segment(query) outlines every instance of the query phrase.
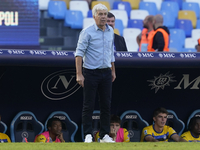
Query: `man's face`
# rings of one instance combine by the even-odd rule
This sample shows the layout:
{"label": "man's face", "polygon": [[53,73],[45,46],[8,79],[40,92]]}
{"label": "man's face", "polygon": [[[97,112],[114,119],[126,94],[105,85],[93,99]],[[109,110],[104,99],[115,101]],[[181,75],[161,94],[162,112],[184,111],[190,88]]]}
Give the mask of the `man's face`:
{"label": "man's face", "polygon": [[197,52],[200,52],[200,45],[198,45],[196,46]]}
{"label": "man's face", "polygon": [[146,17],[143,21],[143,27],[148,29],[148,17]]}
{"label": "man's face", "polygon": [[167,114],[163,113],[159,113],[156,117],[153,117],[153,119],[155,123],[155,125],[157,125],[159,127],[164,127],[166,123],[167,119]]}
{"label": "man's face", "polygon": [[118,123],[110,123],[110,131],[114,131],[112,130],[114,129],[116,133],[117,133],[120,127],[120,124]]}
{"label": "man's face", "polygon": [[200,119],[197,119],[193,129],[192,128],[192,132],[193,132],[198,135],[200,135]]}
{"label": "man's face", "polygon": [[113,17],[109,18],[107,18],[107,24],[113,28],[114,30],[115,26],[115,18]]}
{"label": "man's face", "polygon": [[54,121],[53,120],[52,125],[49,129],[50,132],[56,135],[59,135],[60,134],[62,129],[62,125],[60,121]]}
{"label": "man's face", "polygon": [[107,21],[107,11],[105,10],[98,10],[96,16],[93,16],[93,17],[95,21],[97,26],[105,26],[105,25]]}

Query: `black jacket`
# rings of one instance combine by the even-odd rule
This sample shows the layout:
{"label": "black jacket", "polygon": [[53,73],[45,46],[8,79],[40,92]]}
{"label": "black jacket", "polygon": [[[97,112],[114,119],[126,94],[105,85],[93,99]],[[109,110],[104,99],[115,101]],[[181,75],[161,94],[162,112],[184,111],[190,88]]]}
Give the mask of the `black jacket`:
{"label": "black jacket", "polygon": [[[161,32],[157,32],[154,37],[153,41],[153,45],[152,48],[159,51],[163,51],[165,43],[164,42],[164,38],[162,33]],[[167,27],[165,26],[161,26],[159,27],[155,30],[155,31],[160,28],[164,29],[169,35],[170,33]]]}
{"label": "black jacket", "polygon": [[115,33],[114,40],[115,50],[118,51],[127,51],[127,49],[125,41],[123,37],[116,34]]}

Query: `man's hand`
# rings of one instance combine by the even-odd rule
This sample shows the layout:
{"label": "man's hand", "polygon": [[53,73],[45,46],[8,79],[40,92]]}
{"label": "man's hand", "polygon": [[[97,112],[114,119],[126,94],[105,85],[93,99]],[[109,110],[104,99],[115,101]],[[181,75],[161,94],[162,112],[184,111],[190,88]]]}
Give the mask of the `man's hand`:
{"label": "man's hand", "polygon": [[77,83],[83,87],[84,87],[84,76],[81,74],[77,74],[76,79]]}
{"label": "man's hand", "polygon": [[116,141],[116,139],[117,133],[115,129],[111,129],[109,135],[109,136],[113,138],[114,141]]}
{"label": "man's hand", "polygon": [[57,135],[58,139],[60,139],[61,142],[65,142],[63,138],[63,133],[61,132],[58,136]]}

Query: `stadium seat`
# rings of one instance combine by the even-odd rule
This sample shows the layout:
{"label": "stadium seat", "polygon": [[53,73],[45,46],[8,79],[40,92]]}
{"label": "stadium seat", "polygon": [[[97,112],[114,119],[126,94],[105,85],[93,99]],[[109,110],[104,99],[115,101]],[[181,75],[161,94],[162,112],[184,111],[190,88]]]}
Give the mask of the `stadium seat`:
{"label": "stadium seat", "polygon": [[134,9],[139,9],[139,6],[140,0],[121,0],[124,1],[129,2],[131,4],[131,8]]}
{"label": "stadium seat", "polygon": [[200,37],[200,29],[193,29],[192,32],[192,36],[190,36],[194,39],[198,40]]}
{"label": "stadium seat", "polygon": [[39,9],[40,10],[47,10],[48,8],[48,4],[50,0],[40,0],[38,1]]}
{"label": "stadium seat", "polygon": [[82,12],[84,18],[88,17],[87,16],[88,10],[89,12],[89,7],[87,1],[70,1],[69,6],[69,10],[77,10]]}
{"label": "stadium seat", "polygon": [[108,1],[92,1],[91,4],[91,10],[92,10],[94,6],[100,3],[106,6],[109,12],[111,10],[110,7],[110,5]]}
{"label": "stadium seat", "polygon": [[189,2],[198,3],[200,8],[200,1],[198,0],[185,0],[185,2]]}
{"label": "stadium seat", "polygon": [[92,18],[84,18],[83,21],[83,29],[95,23],[95,20]]}
{"label": "stadium seat", "polygon": [[180,40],[174,37],[173,39],[171,35],[170,37],[169,48],[177,49],[175,50],[178,52],[180,52],[182,49],[184,47],[180,44]]}
{"label": "stadium seat", "polygon": [[122,2],[115,1],[113,4],[113,9],[124,10],[127,12],[128,18],[130,18],[130,16],[131,6],[129,2],[125,2],[121,1]]}
{"label": "stadium seat", "polygon": [[191,118],[196,117],[200,117],[200,109],[196,109],[198,110],[193,111],[191,115],[189,117],[187,121],[187,128],[188,130],[189,123],[191,119]]}
{"label": "stadium seat", "polygon": [[62,111],[54,111],[56,112],[52,112],[47,119],[45,123],[45,131],[49,130],[47,128],[47,123],[50,118],[59,118],[61,120],[62,124],[62,129],[63,137],[66,143],[67,142],[75,142],[74,139],[74,137],[78,129],[78,127],[76,123],[72,121],[66,112]]}
{"label": "stadium seat", "polygon": [[141,1],[139,5],[139,10],[147,10],[149,13],[149,15],[156,15],[158,11],[157,8],[156,4],[153,2],[143,2]]}
{"label": "stadium seat", "polygon": [[125,40],[128,52],[138,52],[139,47],[137,43],[136,38],[131,38],[133,37],[129,38],[125,38]]}
{"label": "stadium seat", "polygon": [[190,11],[182,10],[178,12],[178,19],[187,19],[192,21],[192,24],[193,28],[196,28],[196,24],[197,20],[196,15],[194,11]]}
{"label": "stadium seat", "polygon": [[169,11],[169,10],[173,13],[176,18],[178,17],[179,6],[177,2],[165,1],[163,2],[162,2],[161,6],[161,10],[164,10]]}
{"label": "stadium seat", "polygon": [[185,40],[185,44],[184,48],[195,48],[195,45],[197,45],[197,39],[190,38],[186,38]]}
{"label": "stadium seat", "polygon": [[171,127],[176,131],[179,136],[180,136],[185,128],[185,123],[184,125],[183,121],[180,120],[177,116],[175,112],[171,110],[167,110],[168,112],[167,120],[166,125],[170,126]]}
{"label": "stadium seat", "polygon": [[194,48],[182,48],[181,52],[196,52],[198,51]]}
{"label": "stadium seat", "polygon": [[144,20],[146,16],[150,15],[148,14],[150,13],[146,10],[131,10],[130,19],[139,19]]}
{"label": "stadium seat", "polygon": [[182,46],[180,47],[184,47],[185,41],[186,36],[184,30],[180,29],[169,29],[170,33],[170,39],[178,39],[179,40],[178,44]]}
{"label": "stadium seat", "polygon": [[141,32],[142,31],[138,28],[125,28],[123,31],[123,37],[126,38],[135,38],[136,40],[136,38]]}
{"label": "stadium seat", "polygon": [[[64,1],[66,4],[67,9],[69,9],[69,4],[71,0],[61,0]],[[60,0],[58,0],[58,1],[59,1]]]}
{"label": "stadium seat", "polygon": [[54,18],[55,19],[64,19],[65,17],[66,9],[67,11],[66,5],[64,1],[49,1],[48,6],[48,14],[49,16]]}
{"label": "stadium seat", "polygon": [[176,2],[178,4],[180,11],[182,8],[182,2],[185,0],[165,0],[163,1],[170,2]]}
{"label": "stadium seat", "polygon": [[123,23],[124,27],[125,28],[126,28],[128,23],[128,19],[127,12],[124,10],[113,10],[115,9],[109,11],[115,16],[115,19],[121,19]]}
{"label": "stadium seat", "polygon": [[[93,127],[92,134],[94,138],[96,134],[100,129],[100,111],[99,110],[95,110],[94,112],[93,110],[92,121],[92,129]],[[82,139],[84,142],[84,137],[83,124],[82,127]]]}
{"label": "stadium seat", "polygon": [[87,13],[87,18],[93,18],[92,11],[93,10],[89,10]]}
{"label": "stadium seat", "polygon": [[131,143],[132,142],[139,142],[141,137],[141,133],[144,127],[149,126],[149,124],[144,120],[142,118],[138,112],[133,110],[129,110],[127,111],[126,111],[120,116],[121,120],[121,126],[122,128],[126,128],[127,129],[129,133]]}
{"label": "stadium seat", "polygon": [[174,17],[173,12],[172,12],[169,10],[162,10],[157,13],[160,14],[163,16],[163,25],[167,26],[169,28],[174,28],[175,24],[175,22],[176,18]]}
{"label": "stadium seat", "polygon": [[4,122],[0,121],[0,133],[5,133],[7,130],[7,126]]}
{"label": "stadium seat", "polygon": [[128,20],[128,24],[127,28],[139,28],[141,31],[143,28],[143,20],[139,19],[130,19]]}
{"label": "stadium seat", "polygon": [[123,36],[123,32],[124,28],[123,23],[121,19],[115,19],[115,28],[119,30],[120,35]]}
{"label": "stadium seat", "polygon": [[193,29],[191,20],[189,20],[177,19],[175,23],[175,28],[178,28],[184,30],[185,32],[186,37],[191,37],[191,35],[192,29]]}
{"label": "stadium seat", "polygon": [[11,140],[13,142],[22,142],[23,138],[27,138],[28,142],[33,142],[35,138],[35,136],[43,132],[44,128],[43,124],[37,120],[37,119],[33,113],[29,111],[21,111],[16,115],[12,121],[10,126]]}
{"label": "stadium seat", "polygon": [[198,19],[197,22],[196,29],[200,29],[200,19]]}
{"label": "stadium seat", "polygon": [[190,10],[195,11],[195,13],[198,20],[199,18],[200,11],[199,4],[197,3],[189,2],[191,3],[187,2],[183,2],[182,5],[182,10]]}
{"label": "stadium seat", "polygon": [[161,5],[163,0],[142,0],[145,2],[154,2],[156,4],[157,10],[160,10],[161,9]]}
{"label": "stadium seat", "polygon": [[82,29],[83,27],[83,16],[81,11],[79,11],[67,10],[66,12],[64,25],[68,27],[71,27],[73,29]]}

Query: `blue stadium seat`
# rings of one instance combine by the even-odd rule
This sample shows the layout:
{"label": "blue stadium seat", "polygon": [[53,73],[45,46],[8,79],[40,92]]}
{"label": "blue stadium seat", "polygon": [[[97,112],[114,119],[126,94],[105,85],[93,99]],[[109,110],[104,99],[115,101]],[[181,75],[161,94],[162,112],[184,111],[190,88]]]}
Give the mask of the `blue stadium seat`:
{"label": "blue stadium seat", "polygon": [[37,119],[33,113],[29,111],[21,111],[23,112],[19,112],[14,118],[11,123],[10,129],[11,137],[11,141],[14,142],[22,142],[23,138],[27,138],[28,142],[34,142],[35,136],[43,132],[44,128],[43,124],[37,120]]}
{"label": "blue stadium seat", "polygon": [[166,110],[168,111],[168,115],[167,118],[168,116],[166,124],[167,125],[171,127],[176,131],[179,136],[180,136],[185,128],[185,123],[184,125],[183,121],[180,120],[177,116],[175,112],[171,110]]}
{"label": "blue stadium seat", "polygon": [[163,0],[167,2],[167,1],[170,2],[176,2],[178,4],[180,11],[182,8],[182,4],[183,0]]}
{"label": "blue stadium seat", "polygon": [[[94,112],[93,110],[92,121],[92,129],[93,127],[92,134],[93,138],[94,138],[96,134],[100,129],[100,111],[99,110],[95,110]],[[82,139],[84,142],[84,137],[83,124],[82,127]],[[94,142],[94,139],[93,140]]]}
{"label": "blue stadium seat", "polygon": [[121,126],[122,128],[126,128],[127,129],[129,133],[131,143],[132,142],[139,142],[141,137],[141,133],[144,127],[149,126],[149,124],[144,120],[142,118],[138,112],[133,110],[129,110],[127,111],[126,111],[120,116],[121,120]]}
{"label": "blue stadium seat", "polygon": [[198,19],[197,22],[196,29],[200,29],[200,19]]}
{"label": "blue stadium seat", "polygon": [[169,10],[162,10],[157,13],[160,14],[163,16],[163,25],[167,26],[169,28],[174,28],[175,24],[175,22],[176,18],[174,17],[173,12],[172,12]]}
{"label": "blue stadium seat", "polygon": [[7,130],[7,126],[4,122],[0,121],[0,133],[5,133]]}
{"label": "blue stadium seat", "polygon": [[170,35],[169,48],[172,49],[170,48],[176,49],[176,52],[181,52],[181,51],[183,47],[180,43],[180,40]]}
{"label": "blue stadium seat", "polygon": [[169,1],[166,1],[162,2],[161,6],[161,10],[164,10],[169,11],[169,10],[173,13],[176,18],[178,17],[178,11],[180,10],[179,7],[178,3],[177,2]]}
{"label": "blue stadium seat", "polygon": [[93,10],[89,10],[87,14],[87,18],[93,18],[92,11]]}
{"label": "blue stadium seat", "polygon": [[175,23],[175,28],[178,28],[184,30],[185,32],[186,37],[191,37],[192,30],[193,28],[191,20],[181,19],[177,19]]}
{"label": "blue stadium seat", "polygon": [[66,3],[63,1],[49,1],[48,8],[48,14],[49,16],[54,18],[55,19],[63,19],[65,18],[65,14],[67,9],[66,7]]}
{"label": "blue stadium seat", "polygon": [[130,19],[128,20],[128,24],[127,28],[138,28],[142,30],[143,28],[143,20],[139,19]]}
{"label": "blue stadium seat", "polygon": [[54,118],[59,118],[61,120],[62,124],[62,129],[63,137],[66,143],[67,142],[75,142],[74,139],[74,137],[78,129],[78,127],[76,123],[72,121],[66,112],[60,111],[54,111],[56,112],[52,112],[47,119],[45,123],[45,129],[47,132],[47,123],[49,119],[53,117]]}
{"label": "blue stadium seat", "polygon": [[120,35],[123,36],[123,32],[124,28],[122,20],[118,19],[115,19],[115,28],[119,30]]}
{"label": "blue stadium seat", "polygon": [[191,118],[196,117],[200,117],[200,109],[198,109],[194,111],[189,117],[187,123],[187,128],[188,130],[189,121],[190,123]]}
{"label": "blue stadium seat", "polygon": [[126,10],[128,17],[129,19],[130,17],[130,12],[132,8],[131,9],[131,4],[129,2],[121,1],[115,1],[113,4],[113,9]]}
{"label": "blue stadium seat", "polygon": [[182,48],[181,52],[197,52],[197,50],[193,48]]}
{"label": "blue stadium seat", "polygon": [[83,27],[83,20],[84,18],[81,11],[78,11],[68,10],[67,9],[65,18],[64,23],[64,25],[68,27],[71,27],[73,29],[82,29]]}
{"label": "blue stadium seat", "polygon": [[178,39],[179,40],[178,44],[182,46],[180,47],[184,47],[186,35],[185,36],[185,31],[181,29],[179,29],[175,28],[177,29],[172,29],[168,30],[170,31],[170,39]]}
{"label": "blue stadium seat", "polygon": [[156,15],[158,11],[157,8],[156,4],[153,2],[142,2],[142,0],[139,4],[139,10],[147,10],[149,13],[149,15]]}
{"label": "blue stadium seat", "polygon": [[199,15],[200,11],[199,4],[197,3],[187,2],[183,2],[182,5],[182,10],[190,10],[195,12],[197,19],[199,19]]}

